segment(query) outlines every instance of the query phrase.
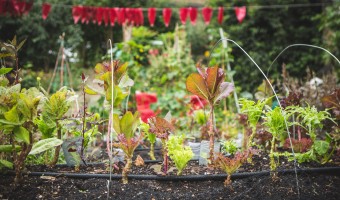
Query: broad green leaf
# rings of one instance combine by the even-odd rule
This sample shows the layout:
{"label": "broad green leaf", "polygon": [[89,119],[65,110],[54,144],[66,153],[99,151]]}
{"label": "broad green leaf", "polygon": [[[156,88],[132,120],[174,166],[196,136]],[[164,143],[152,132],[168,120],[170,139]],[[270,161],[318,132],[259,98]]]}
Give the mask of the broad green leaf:
{"label": "broad green leaf", "polygon": [[53,137],[53,134],[56,129],[56,123],[48,119],[51,119],[49,118],[45,118],[46,119],[48,120],[42,120],[44,119],[42,116],[43,119],[37,118],[34,121],[34,122],[38,127],[39,130],[42,134],[42,138],[45,139]]}
{"label": "broad green leaf", "polygon": [[223,82],[220,86],[218,91],[215,97],[214,102],[215,103],[229,96],[230,94],[234,89],[234,85],[231,83],[227,82]]}
{"label": "broad green leaf", "polygon": [[121,79],[121,81],[120,81],[118,86],[122,88],[128,87],[132,87],[134,85],[134,81],[130,78],[129,77],[129,76],[125,74]]}
{"label": "broad green leaf", "polygon": [[0,71],[0,75],[3,75],[8,73],[13,69],[11,68],[1,68]]}
{"label": "broad green leaf", "polygon": [[13,169],[13,163],[6,160],[4,160],[0,159],[0,168],[5,167],[11,169]]}
{"label": "broad green leaf", "polygon": [[[7,152],[8,153],[12,152],[12,145],[0,145],[0,152]],[[17,145],[16,144],[15,148],[17,152],[21,150],[21,147]]]}
{"label": "broad green leaf", "polygon": [[120,126],[121,130],[124,134],[127,139],[132,138],[134,134],[133,131],[134,116],[133,115],[130,111],[126,112],[122,117],[120,122]]}
{"label": "broad green leaf", "polygon": [[97,92],[93,89],[87,85],[85,85],[84,90],[85,93],[91,95],[96,95],[99,93]]}
{"label": "broad green leaf", "polygon": [[21,125],[21,123],[19,122],[14,122],[8,121],[4,119],[0,119],[0,123],[1,125],[0,130],[4,130],[5,129],[4,126],[7,125],[14,126]]}
{"label": "broad green leaf", "polygon": [[113,124],[113,129],[115,130],[116,134],[121,134],[120,123],[120,119],[118,114],[113,114],[112,122]]}
{"label": "broad green leaf", "polygon": [[49,139],[44,139],[39,141],[33,145],[32,149],[29,154],[32,155],[38,154],[50,149],[51,149],[62,144],[63,142],[62,140],[55,138],[47,138]]}
{"label": "broad green leaf", "polygon": [[196,73],[190,74],[186,81],[186,86],[187,90],[195,95],[199,96],[200,97],[209,101],[209,94],[208,89],[203,78],[200,74]]}
{"label": "broad green leaf", "polygon": [[16,126],[18,127],[15,127],[13,131],[14,131],[14,135],[15,137],[18,141],[22,141],[28,144],[30,143],[30,136],[29,131],[25,128],[21,126]]}
{"label": "broad green leaf", "polygon": [[7,112],[4,113],[4,117],[8,122],[19,123],[20,119],[19,121],[19,116],[17,108],[17,106],[13,106],[15,107],[11,107],[13,108]]}

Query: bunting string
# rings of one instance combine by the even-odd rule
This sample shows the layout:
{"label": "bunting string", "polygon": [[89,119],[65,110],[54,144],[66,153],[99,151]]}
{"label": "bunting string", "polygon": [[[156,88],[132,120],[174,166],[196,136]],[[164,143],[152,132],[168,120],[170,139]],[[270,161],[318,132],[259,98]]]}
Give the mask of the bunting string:
{"label": "bunting string", "polygon": [[9,15],[19,17],[23,15],[27,15],[31,11],[32,6],[41,6],[42,12],[42,19],[45,20],[47,19],[52,7],[72,8],[71,9],[73,20],[75,24],[79,23],[86,24],[92,23],[97,25],[114,26],[115,24],[122,25],[126,24],[134,26],[139,26],[144,25],[144,12],[147,12],[148,21],[150,26],[153,27],[155,23],[157,14],[162,13],[164,24],[167,28],[169,25],[173,14],[173,10],[178,10],[179,18],[182,24],[186,24],[189,18],[192,25],[196,25],[198,15],[201,15],[203,20],[206,25],[210,24],[210,22],[214,14],[212,13],[217,13],[217,20],[219,24],[223,24],[224,10],[234,10],[235,16],[238,22],[241,24],[246,17],[247,9],[265,9],[294,8],[324,6],[332,3],[330,2],[319,3],[297,4],[267,5],[250,5],[238,7],[236,6],[212,7],[194,7],[172,8],[143,8],[101,7],[77,5],[68,5],[56,3],[55,4],[43,3],[36,3],[33,5],[33,1],[7,0],[0,0],[0,16],[9,14]]}

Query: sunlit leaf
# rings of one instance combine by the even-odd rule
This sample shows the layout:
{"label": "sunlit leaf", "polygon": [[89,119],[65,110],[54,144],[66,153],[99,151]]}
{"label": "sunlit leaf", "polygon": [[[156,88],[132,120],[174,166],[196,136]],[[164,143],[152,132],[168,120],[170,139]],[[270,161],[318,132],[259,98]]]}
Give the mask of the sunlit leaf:
{"label": "sunlit leaf", "polygon": [[55,138],[48,138],[39,141],[33,145],[32,149],[29,154],[32,155],[38,154],[50,149],[51,149],[62,144],[63,142],[62,140]]}
{"label": "sunlit leaf", "polygon": [[84,90],[85,93],[91,95],[96,95],[99,93],[97,92],[93,89],[87,85],[85,85]]}
{"label": "sunlit leaf", "polygon": [[227,82],[223,82],[220,86],[218,92],[217,91],[217,96],[215,97],[214,102],[215,103],[229,96],[232,91],[233,93],[234,87],[235,86],[231,83]]}
{"label": "sunlit leaf", "polygon": [[[0,152],[5,152],[9,153],[12,152],[13,146],[11,145],[0,145]],[[15,148],[17,152],[21,150],[21,147],[17,145],[16,144]]]}
{"label": "sunlit leaf", "polygon": [[224,73],[216,66],[217,67],[211,67],[207,68],[207,72],[206,83],[209,91],[211,95],[214,95],[216,92],[220,84],[224,77]]}
{"label": "sunlit leaf", "polygon": [[7,121],[17,123],[19,123],[19,115],[17,110],[17,106],[14,106],[12,109],[7,112],[4,113],[4,117]]}
{"label": "sunlit leaf", "polygon": [[204,99],[209,100],[209,93],[207,87],[203,78],[200,74],[196,73],[190,74],[186,81],[186,87],[188,91]]}
{"label": "sunlit leaf", "polygon": [[8,169],[13,169],[13,163],[6,160],[4,160],[0,159],[0,169],[3,167],[10,168]]}
{"label": "sunlit leaf", "polygon": [[15,138],[19,141],[22,141],[28,144],[30,143],[30,136],[29,131],[25,128],[21,126],[16,126],[18,127],[15,127],[13,131],[14,133]]}

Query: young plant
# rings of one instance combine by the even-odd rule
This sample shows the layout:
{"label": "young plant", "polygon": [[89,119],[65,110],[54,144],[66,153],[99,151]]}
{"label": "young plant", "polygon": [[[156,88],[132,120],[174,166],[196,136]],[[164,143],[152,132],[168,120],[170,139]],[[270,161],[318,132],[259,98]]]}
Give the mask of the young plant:
{"label": "young plant", "polygon": [[257,103],[251,100],[244,99],[240,99],[239,102],[241,106],[241,111],[243,114],[247,114],[247,120],[250,127],[252,131],[248,139],[248,135],[244,135],[244,140],[247,139],[248,141],[246,148],[247,148],[251,147],[253,140],[254,137],[256,133],[256,126],[258,122],[261,117],[263,108],[266,105],[267,101],[268,100],[258,100],[258,102]]}
{"label": "young plant", "polygon": [[227,97],[234,89],[234,85],[228,82],[224,82],[224,73],[222,69],[216,66],[214,67],[204,68],[199,65],[196,66],[198,73],[194,73],[190,74],[186,81],[186,87],[188,91],[197,96],[209,102],[210,107],[209,128],[208,132],[210,139],[210,147],[209,160],[212,165],[214,158],[214,132],[215,134],[214,125],[214,106],[221,100]]}
{"label": "young plant", "polygon": [[237,145],[233,140],[228,140],[230,141],[224,141],[222,144],[223,148],[222,151],[227,154],[232,155],[234,155],[237,151],[238,150]]}
{"label": "young plant", "polygon": [[[16,184],[22,180],[22,175],[21,173],[24,167],[24,162],[32,148],[34,141],[34,135],[37,131],[37,127],[34,121],[37,117],[38,104],[39,104],[42,95],[36,88],[24,89],[20,90],[21,86],[18,84],[8,88],[0,87],[0,99],[2,100],[0,104],[0,130],[3,134],[8,135],[10,139],[9,143],[12,147],[12,159],[16,174],[15,179]],[[19,155],[17,151],[17,146],[20,146],[20,150]]]}
{"label": "young plant", "polygon": [[170,120],[168,121],[165,119],[158,117],[152,117],[154,118],[150,118],[148,123],[150,127],[149,131],[152,133],[156,134],[156,137],[160,138],[162,142],[162,147],[163,161],[164,169],[163,167],[164,173],[165,174],[166,174],[168,170],[168,151],[167,146],[166,144],[169,137],[170,133],[173,133],[175,129],[173,125],[174,123],[174,121]]}
{"label": "young plant", "polygon": [[128,182],[128,178],[127,176],[130,170],[132,163],[132,159],[134,151],[143,139],[143,135],[142,134],[138,135],[135,135],[136,130],[140,123],[140,119],[139,114],[140,113],[136,112],[133,114],[129,111],[128,110],[121,118],[116,114],[114,114],[112,118],[113,120],[113,127],[118,139],[119,143],[115,143],[114,145],[119,148],[122,149],[125,154],[126,158],[126,164],[123,170],[122,174],[122,178],[123,184],[127,184]]}
{"label": "young plant", "polygon": [[[64,87],[58,91],[50,96],[45,102],[42,108],[42,112],[39,119],[38,117],[35,121],[37,125],[39,130],[42,134],[42,139],[53,138],[55,131],[57,134],[57,139],[62,140],[62,127],[60,123],[66,113],[67,113],[71,106],[72,98],[70,98],[69,91]],[[50,166],[53,167],[55,166],[58,160],[61,147],[61,145],[56,146],[54,155],[52,161],[50,162]]]}
{"label": "young plant", "polygon": [[168,140],[167,143],[168,152],[170,157],[174,162],[178,170],[177,175],[181,175],[183,170],[186,166],[189,161],[191,160],[194,155],[191,148],[187,146],[183,146],[184,136],[184,135],[179,136],[175,135],[171,135]]}
{"label": "young plant", "polygon": [[225,187],[226,186],[231,184],[231,175],[235,172],[241,167],[243,163],[247,162],[247,160],[251,155],[248,154],[251,153],[250,150],[247,150],[243,152],[236,152],[236,154],[234,156],[230,157],[225,157],[223,154],[219,153],[217,155],[215,162],[217,165],[218,166],[227,173],[227,178],[224,183]]}
{"label": "young plant", "polygon": [[155,156],[154,155],[154,147],[156,140],[156,134],[154,133],[149,132],[150,126],[147,124],[142,122],[140,126],[141,130],[145,133],[147,139],[150,143],[150,152],[148,153],[150,157],[151,160],[156,160]]}
{"label": "young plant", "polygon": [[271,171],[277,170],[276,169],[276,164],[274,159],[274,155],[275,145],[276,140],[281,140],[279,139],[284,138],[284,134],[286,133],[286,127],[285,122],[287,117],[285,113],[286,112],[281,111],[281,107],[277,107],[265,113],[264,120],[265,120],[263,124],[267,127],[268,131],[272,134],[271,146],[270,155],[270,165]]}

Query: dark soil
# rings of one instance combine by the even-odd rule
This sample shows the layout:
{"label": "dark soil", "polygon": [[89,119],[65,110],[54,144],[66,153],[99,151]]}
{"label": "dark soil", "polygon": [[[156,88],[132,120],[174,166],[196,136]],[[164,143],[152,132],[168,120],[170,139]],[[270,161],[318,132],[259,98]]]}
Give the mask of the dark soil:
{"label": "dark soil", "polygon": [[[299,198],[295,174],[280,174],[277,178],[267,175],[257,175],[241,179],[235,179],[230,186],[224,186],[223,180],[195,181],[165,181],[143,180],[129,180],[129,184],[123,185],[120,180],[111,180],[110,187],[108,191],[108,180],[95,178],[89,179],[81,179],[69,178],[62,176],[55,177],[43,176],[26,176],[23,182],[19,185],[15,186],[13,182],[13,176],[9,175],[0,175],[0,199],[105,199],[109,196],[110,199],[190,199],[297,199]],[[340,173],[330,175],[328,174],[312,174],[302,173],[298,175],[300,199],[319,199],[336,200],[340,199]],[[107,173],[108,166],[104,164],[97,165],[81,166],[80,171],[76,172],[74,168],[65,166],[61,166],[51,169],[41,166],[37,166],[27,167],[26,172],[35,171],[43,171],[69,173]],[[269,170],[269,160],[267,156],[261,155],[253,156],[253,164],[244,164],[237,173],[260,171]],[[198,166],[197,161],[192,161],[182,175],[196,175],[223,174],[222,170]],[[133,166],[132,170],[130,174],[143,174],[154,175],[159,174],[152,169],[161,163],[151,163],[141,167]],[[310,163],[298,166],[301,168],[324,167],[339,166],[339,162],[336,160],[331,163],[321,166],[316,163]],[[282,158],[279,169],[293,169],[293,164]],[[167,176],[175,176],[176,169]],[[119,174],[121,171],[115,171],[114,174]]]}

